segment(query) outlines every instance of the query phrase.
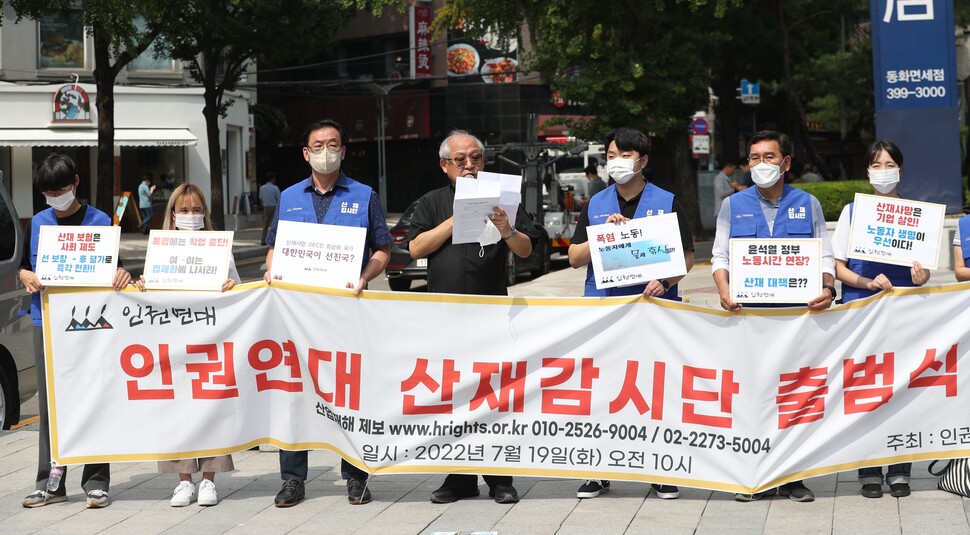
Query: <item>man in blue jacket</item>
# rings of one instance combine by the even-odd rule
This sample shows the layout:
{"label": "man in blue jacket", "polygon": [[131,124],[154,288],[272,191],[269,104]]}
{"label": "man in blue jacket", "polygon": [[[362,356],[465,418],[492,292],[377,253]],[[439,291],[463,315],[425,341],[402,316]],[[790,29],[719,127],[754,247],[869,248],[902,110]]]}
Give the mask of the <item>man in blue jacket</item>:
{"label": "man in blue jacket", "polygon": [[[829,308],[835,300],[835,262],[822,208],[818,200],[808,193],[784,184],[783,176],[791,167],[791,144],[788,135],[767,130],[758,132],[748,142],[748,157],[752,178],[756,187],[746,189],[724,199],[717,218],[716,235],[712,253],[712,272],[718,291],[722,308],[733,312],[741,310],[742,305],[733,301],[730,291],[730,238],[820,238],[822,245],[823,292],[806,304],[810,310],[823,310]],[[799,480],[765,492],[754,494],[735,494],[736,501],[749,502],[777,492],[797,502],[809,502],[814,500],[814,493]]]}
{"label": "man in blue jacket", "polygon": [[[339,124],[331,120],[322,120],[309,124],[304,135],[303,157],[311,167],[311,176],[284,190],[280,198],[272,225],[266,237],[268,247],[264,280],[271,282],[270,276],[278,225],[280,220],[367,228],[366,243],[372,254],[364,259],[359,280],[353,289],[358,296],[369,281],[381,274],[389,259],[389,251],[392,240],[378,196],[371,188],[346,176],[340,169],[347,148],[343,145],[344,133]],[[305,483],[308,473],[308,451],[280,451],[280,466],[283,485],[275,500],[276,507],[289,507],[295,505],[305,497]],[[347,482],[348,501],[353,505],[365,504],[371,501],[371,494],[366,485],[368,474],[342,459],[341,472]]]}

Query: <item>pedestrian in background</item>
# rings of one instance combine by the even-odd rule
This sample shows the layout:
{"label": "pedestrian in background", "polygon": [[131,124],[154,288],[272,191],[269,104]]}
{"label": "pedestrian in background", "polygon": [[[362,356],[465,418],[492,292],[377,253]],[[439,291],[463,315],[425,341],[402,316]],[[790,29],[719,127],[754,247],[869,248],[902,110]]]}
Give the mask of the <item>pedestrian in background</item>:
{"label": "pedestrian in background", "polygon": [[269,172],[266,176],[266,182],[259,188],[259,197],[263,212],[263,225],[261,239],[261,245],[266,245],[266,237],[270,226],[276,216],[276,212],[281,193],[279,188],[276,184],[276,176],[275,172]]}

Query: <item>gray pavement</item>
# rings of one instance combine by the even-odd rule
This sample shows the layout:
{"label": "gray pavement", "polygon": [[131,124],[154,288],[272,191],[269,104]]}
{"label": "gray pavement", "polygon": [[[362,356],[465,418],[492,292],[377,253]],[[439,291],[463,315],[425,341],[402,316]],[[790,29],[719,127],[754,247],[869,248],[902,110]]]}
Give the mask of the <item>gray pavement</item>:
{"label": "gray pavement", "polygon": [[[515,478],[521,501],[514,505],[498,505],[485,496],[445,505],[429,503],[429,494],[443,482],[440,475],[389,475],[372,477],[370,485],[375,501],[363,506],[349,506],[339,471],[339,457],[327,451],[311,452],[307,499],[296,507],[278,510],[272,501],[280,486],[278,456],[273,450],[234,453],[236,471],[216,478],[220,504],[206,509],[195,504],[182,508],[170,508],[169,499],[178,479],[172,474],[158,474],[154,463],[113,463],[109,508],[86,510],[80,486],[80,468],[67,471],[68,502],[32,509],[21,508],[20,499],[33,490],[37,449],[36,404],[26,406],[24,426],[0,434],[0,534],[29,533],[325,533],[396,534],[489,531],[501,534],[776,533],[970,533],[970,501],[936,490],[936,478],[927,473],[928,462],[914,464],[911,497],[898,499],[887,496],[877,500],[861,498],[855,473],[834,474],[805,480],[817,497],[813,503],[797,503],[778,497],[751,503],[736,503],[731,494],[683,488],[678,500],[659,500],[646,484],[616,481],[610,492],[592,500],[576,500],[577,480],[546,478]],[[534,280],[522,281],[510,289],[511,295],[575,296],[581,293],[583,271],[566,267]],[[682,294],[693,304],[718,308],[718,299],[703,252],[698,263],[682,284]],[[237,260],[258,260],[266,251],[259,243],[259,229],[237,230],[234,250]],[[122,258],[129,267],[140,266],[139,251],[144,255],[144,236],[133,234],[123,236]],[[934,271],[931,285],[953,282],[952,271]],[[373,282],[373,289],[386,289],[386,279]]]}

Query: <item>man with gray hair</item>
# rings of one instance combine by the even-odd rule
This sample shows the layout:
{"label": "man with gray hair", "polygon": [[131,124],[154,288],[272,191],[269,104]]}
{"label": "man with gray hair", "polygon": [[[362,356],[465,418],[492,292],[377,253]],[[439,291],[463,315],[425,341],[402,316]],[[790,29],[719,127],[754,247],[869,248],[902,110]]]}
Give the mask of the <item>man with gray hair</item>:
{"label": "man with gray hair", "polygon": [[[484,167],[484,146],[478,138],[463,130],[453,130],[442,143],[439,150],[439,165],[449,180],[449,184],[425,194],[419,200],[410,224],[409,249],[413,259],[428,258],[428,292],[440,293],[495,295],[508,295],[504,273],[508,250],[522,258],[528,257],[540,235],[527,213],[519,205],[514,226],[510,225],[509,217],[500,207],[494,207],[490,218],[502,237],[496,244],[480,246],[476,243],[452,244],[453,214],[456,181],[460,177],[475,178]],[[432,493],[431,501],[435,503],[450,503],[461,499],[480,495],[475,474],[449,474],[441,487]],[[489,496],[499,503],[515,503],[519,499],[510,476],[498,476],[484,475],[485,480],[489,487]]]}

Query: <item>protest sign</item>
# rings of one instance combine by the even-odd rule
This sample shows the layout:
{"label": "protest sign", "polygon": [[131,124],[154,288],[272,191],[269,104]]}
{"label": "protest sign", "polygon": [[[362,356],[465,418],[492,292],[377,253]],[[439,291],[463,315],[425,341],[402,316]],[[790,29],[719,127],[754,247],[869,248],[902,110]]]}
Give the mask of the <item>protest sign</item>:
{"label": "protest sign", "polygon": [[229,262],[232,254],[233,231],[205,231],[151,230],[143,275],[147,289],[220,290],[228,277]]}
{"label": "protest sign", "polygon": [[112,286],[117,269],[120,238],[120,226],[76,226],[42,225],[40,229],[35,273],[44,286]]}
{"label": "protest sign", "polygon": [[287,221],[279,221],[278,232],[274,249],[271,274],[274,278],[279,277],[284,281],[321,287],[344,288],[350,283],[357,286],[365,260],[366,242],[366,228]]}
{"label": "protest sign", "polygon": [[911,267],[916,260],[926,269],[936,269],[939,255],[940,239],[946,209],[946,205],[856,193],[852,211],[852,221],[847,252],[849,258]]}
{"label": "protest sign", "polygon": [[730,239],[730,292],[734,301],[740,303],[779,303],[794,304],[807,303],[821,294],[822,288],[821,255],[821,239],[800,239],[780,238],[776,239]]}
{"label": "protest sign", "polygon": [[587,232],[595,282],[598,289],[644,284],[651,280],[681,276],[687,273],[677,213],[670,213],[649,217],[632,219],[620,224],[609,223],[589,226]]}

